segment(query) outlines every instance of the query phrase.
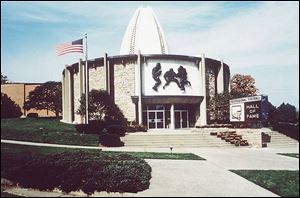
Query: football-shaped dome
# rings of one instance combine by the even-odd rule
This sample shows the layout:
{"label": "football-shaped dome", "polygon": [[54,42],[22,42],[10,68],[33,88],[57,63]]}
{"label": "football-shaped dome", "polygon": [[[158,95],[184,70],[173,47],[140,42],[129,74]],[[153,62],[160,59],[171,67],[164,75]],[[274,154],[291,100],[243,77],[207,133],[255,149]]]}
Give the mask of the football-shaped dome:
{"label": "football-shaped dome", "polygon": [[120,55],[133,54],[137,54],[139,49],[142,54],[168,54],[168,49],[163,30],[152,9],[149,6],[145,8],[140,6],[135,12],[129,23],[124,36],[123,39],[120,51]]}

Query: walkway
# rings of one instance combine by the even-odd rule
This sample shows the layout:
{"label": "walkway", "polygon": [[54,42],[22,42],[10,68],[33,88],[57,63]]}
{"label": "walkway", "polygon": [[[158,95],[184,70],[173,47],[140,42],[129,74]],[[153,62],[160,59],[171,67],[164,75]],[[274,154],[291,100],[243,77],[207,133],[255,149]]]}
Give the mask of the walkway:
{"label": "walkway", "polygon": [[[274,149],[266,148],[257,149],[253,148],[227,148],[223,149],[213,148],[174,148],[172,152],[192,152],[208,160],[204,161],[178,160],[164,160],[146,159],[152,168],[152,178],[150,182],[150,189],[135,194],[131,193],[118,194],[120,193],[96,193],[92,196],[108,196],[113,197],[117,196],[136,197],[152,196],[150,197],[163,196],[183,197],[192,196],[202,197],[217,196],[223,197],[227,196],[248,197],[275,197],[277,195],[239,176],[229,171],[233,169],[258,169],[262,170],[266,169],[275,170],[299,170],[299,159],[275,154],[278,153],[299,153],[299,147],[293,148],[278,148]],[[18,188],[8,190],[8,192],[32,196],[64,196],[59,192],[52,193]],[[102,147],[101,150],[128,151],[167,152],[171,152],[166,148],[138,148],[134,147],[108,148]],[[57,145],[38,143],[33,143],[14,141],[9,141],[9,143],[16,143],[36,146],[41,145],[45,146],[47,145],[74,148],[81,148],[100,149],[100,147],[70,146],[71,145]],[[76,192],[67,196],[86,196],[81,192]],[[1,142],[7,142],[2,139]]]}
{"label": "walkway", "polygon": [[24,145],[37,146],[46,147],[50,147],[67,148],[75,148],[92,149],[103,149],[100,147],[90,146],[86,146],[70,145],[55,144],[45,143],[29,142],[25,141],[9,140],[1,139],[1,143],[13,144]]}

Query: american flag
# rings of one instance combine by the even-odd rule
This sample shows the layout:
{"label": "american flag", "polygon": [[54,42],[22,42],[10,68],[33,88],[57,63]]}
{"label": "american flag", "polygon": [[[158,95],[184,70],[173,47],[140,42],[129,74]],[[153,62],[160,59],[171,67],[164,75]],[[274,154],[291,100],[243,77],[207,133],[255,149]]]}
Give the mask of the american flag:
{"label": "american flag", "polygon": [[83,39],[78,39],[80,40],[77,40],[70,42],[62,44],[58,46],[57,47],[57,55],[60,56],[65,54],[68,53],[78,52],[83,53]]}

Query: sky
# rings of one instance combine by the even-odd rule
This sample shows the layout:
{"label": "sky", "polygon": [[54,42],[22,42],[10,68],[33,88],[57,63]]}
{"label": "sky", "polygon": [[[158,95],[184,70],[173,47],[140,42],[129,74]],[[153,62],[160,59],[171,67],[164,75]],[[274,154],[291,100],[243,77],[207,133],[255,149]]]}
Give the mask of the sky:
{"label": "sky", "polygon": [[62,71],[67,64],[72,64],[85,56],[79,53],[69,54],[57,57],[55,49],[58,44],[83,38],[86,32],[88,36],[88,58],[92,59],[104,56],[105,52],[109,55],[119,55],[122,39],[128,24],[135,10],[140,6],[151,6],[155,13],[164,31],[170,54],[201,56],[204,52],[206,57],[222,60],[230,66],[231,76],[235,74],[251,75],[255,79],[259,94],[268,95],[270,102],[277,107],[283,102],[292,104],[299,110],[299,2],[269,2],[259,1],[223,2],[219,1],[181,2],[145,2],[141,1],[129,2],[44,2],[11,2],[1,1],[1,72],[12,82],[33,82],[60,81]]}

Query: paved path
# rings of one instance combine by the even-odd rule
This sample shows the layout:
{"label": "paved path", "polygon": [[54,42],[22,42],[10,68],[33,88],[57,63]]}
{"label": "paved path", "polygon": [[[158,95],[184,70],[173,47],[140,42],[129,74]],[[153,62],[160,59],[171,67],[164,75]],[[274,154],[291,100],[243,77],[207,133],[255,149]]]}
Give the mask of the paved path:
{"label": "paved path", "polygon": [[[299,159],[275,154],[278,153],[299,153],[299,147],[293,148],[260,148],[262,149],[249,148],[174,148],[172,152],[192,152],[208,160],[204,161],[180,160],[162,160],[146,159],[152,168],[152,178],[150,182],[150,189],[135,194],[131,193],[118,194],[120,193],[96,193],[92,196],[112,197],[119,196],[131,197],[158,196],[172,196],[177,197],[198,196],[222,196],[220,197],[229,196],[254,197],[277,196],[277,195],[239,176],[229,171],[232,169],[253,169],[288,170],[299,170]],[[117,148],[95,147],[87,147],[93,149],[98,149],[114,151],[136,151],[159,152],[170,152],[168,148],[148,148],[126,147]],[[51,193],[25,189],[15,188],[8,192],[19,194],[34,196],[63,196],[62,193],[55,192]],[[45,146],[50,144],[21,142],[15,141],[8,141],[11,143],[16,143],[36,146],[41,145]],[[88,148],[84,146],[56,145],[56,147],[81,148]],[[67,196],[86,196],[81,192],[76,192]],[[8,142],[1,140],[1,142]]]}
{"label": "paved path", "polygon": [[14,144],[23,145],[38,146],[47,147],[51,147],[68,148],[76,148],[93,149],[101,149],[99,150],[103,149],[101,147],[91,146],[86,146],[70,145],[53,144],[47,143],[43,143],[31,142],[23,141],[9,140],[1,139],[1,143]]}

